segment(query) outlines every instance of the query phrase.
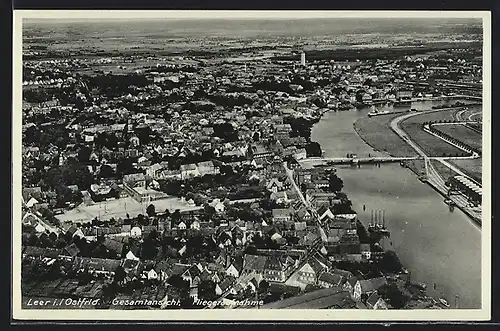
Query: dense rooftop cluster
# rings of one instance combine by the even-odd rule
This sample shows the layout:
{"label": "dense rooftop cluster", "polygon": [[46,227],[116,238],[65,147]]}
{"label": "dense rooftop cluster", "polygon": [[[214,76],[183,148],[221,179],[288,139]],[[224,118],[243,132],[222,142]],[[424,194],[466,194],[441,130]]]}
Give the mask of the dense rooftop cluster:
{"label": "dense rooftop cluster", "polygon": [[[405,98],[430,98],[455,92],[453,85],[442,86],[451,72],[459,86],[467,85],[474,95],[481,84],[481,65],[471,52],[459,49],[391,60],[334,61],[317,59],[303,67],[294,60],[271,58],[243,63],[199,57],[124,57],[30,60],[23,63],[23,292],[26,297],[69,297],[101,298],[109,307],[115,298],[151,301],[161,308],[165,300],[178,299],[181,307],[192,307],[197,299],[226,301],[258,298],[266,303],[323,288],[334,288],[343,293],[331,306],[381,309],[432,304],[419,289],[415,289],[394,253],[383,251],[378,242],[383,237],[377,226],[365,229],[342,190],[342,181],[332,168],[301,169],[300,160],[322,154],[321,147],[310,139],[310,128],[327,109],[342,110],[379,101],[398,102]],[[322,248],[312,254],[310,248],[316,244]]]}

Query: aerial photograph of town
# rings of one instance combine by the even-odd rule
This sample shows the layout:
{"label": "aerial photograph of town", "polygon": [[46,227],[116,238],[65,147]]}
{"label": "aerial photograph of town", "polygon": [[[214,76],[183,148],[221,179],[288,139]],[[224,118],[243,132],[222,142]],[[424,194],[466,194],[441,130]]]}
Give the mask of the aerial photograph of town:
{"label": "aerial photograph of town", "polygon": [[124,18],[23,18],[22,25],[22,125],[22,198],[20,255],[22,309],[147,310],[357,309],[362,310],[482,309],[482,215],[483,81],[483,23],[481,18],[327,17],[220,17],[208,13],[206,17]]}

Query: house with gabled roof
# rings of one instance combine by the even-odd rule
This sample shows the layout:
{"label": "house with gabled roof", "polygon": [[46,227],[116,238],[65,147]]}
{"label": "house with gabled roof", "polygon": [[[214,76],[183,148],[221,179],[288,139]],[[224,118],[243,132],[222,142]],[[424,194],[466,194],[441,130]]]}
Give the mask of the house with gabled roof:
{"label": "house with gabled roof", "polygon": [[170,275],[168,274],[171,272],[172,268],[172,263],[166,260],[162,260],[157,263],[154,267],[154,269],[157,275],[157,279],[164,282],[167,281]]}
{"label": "house with gabled roof", "polygon": [[369,296],[370,295],[375,292],[381,287],[386,284],[387,284],[387,281],[385,277],[376,277],[378,278],[374,278],[365,280],[358,280],[355,285],[352,294],[353,292],[353,298],[358,301],[361,300],[361,296],[364,294]]}
{"label": "house with gabled roof", "polygon": [[225,272],[227,275],[232,276],[238,278],[240,275],[240,273],[234,265],[232,262],[226,269]]}
{"label": "house with gabled roof", "polygon": [[285,264],[281,261],[279,257],[275,256],[269,256],[266,261],[264,268],[264,271],[263,275],[264,279],[268,281],[283,282],[286,280],[286,275],[285,273],[287,268],[286,268]]}
{"label": "house with gabled roof", "polygon": [[75,243],[72,243],[64,248],[62,251],[61,255],[63,255],[73,257],[77,256],[80,252],[80,250]]}
{"label": "house with gabled roof", "polygon": [[183,279],[184,280],[189,282],[190,286],[193,286],[193,280],[202,273],[202,268],[201,268],[196,264],[194,264],[185,271],[183,272],[181,276]]}
{"label": "house with gabled roof", "polygon": [[317,284],[317,279],[322,272],[327,271],[328,267],[319,261],[315,258],[310,258],[299,268],[298,273],[298,280],[304,283],[309,284]]}
{"label": "house with gabled roof", "polygon": [[230,290],[234,283],[234,279],[236,279],[231,277],[226,277],[221,283],[217,284],[219,287],[222,293],[222,294],[228,292],[226,291]]}
{"label": "house with gabled roof", "polygon": [[66,231],[66,235],[68,235],[73,238],[74,237],[80,237],[80,238],[84,237],[82,230],[73,225]]}
{"label": "house with gabled roof", "polygon": [[245,254],[243,260],[243,273],[247,273],[245,274],[252,273],[261,274],[261,276],[264,272],[267,259],[267,257],[258,255]]}
{"label": "house with gabled roof", "polygon": [[283,184],[280,180],[275,177],[272,177],[266,184],[266,189],[270,191],[275,193],[282,190],[283,188]]}
{"label": "house with gabled roof", "polygon": [[35,205],[39,203],[39,201],[33,197],[32,196],[26,204],[27,207],[30,208],[34,207]]}
{"label": "house with gabled roof", "polygon": [[377,292],[373,292],[368,298],[366,301],[366,306],[371,309],[388,309],[388,305],[387,304],[384,300]]}
{"label": "house with gabled roof", "polygon": [[318,285],[325,288],[328,288],[336,286],[340,286],[343,280],[343,277],[337,274],[332,273],[328,272],[323,272],[319,275],[318,280]]}
{"label": "house with gabled roof", "polygon": [[273,223],[275,224],[284,223],[291,220],[291,219],[293,215],[293,210],[288,208],[286,209],[273,209],[272,211],[273,219]]}
{"label": "house with gabled roof", "polygon": [[335,217],[335,215],[332,209],[329,205],[324,204],[317,210],[318,216],[319,214],[319,218],[322,222],[326,222],[329,220],[333,220]]}
{"label": "house with gabled roof", "polygon": [[195,164],[185,164],[180,166],[181,176],[182,179],[187,179],[200,176],[200,173],[197,165]]}

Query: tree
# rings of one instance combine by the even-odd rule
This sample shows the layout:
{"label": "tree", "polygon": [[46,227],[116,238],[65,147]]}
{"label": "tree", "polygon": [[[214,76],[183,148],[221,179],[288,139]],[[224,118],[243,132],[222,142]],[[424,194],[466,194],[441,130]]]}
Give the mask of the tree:
{"label": "tree", "polygon": [[333,206],[333,210],[335,214],[350,214],[355,213],[352,209],[352,203],[349,199],[345,198],[347,199],[341,199],[340,203],[334,204]]}
{"label": "tree", "polygon": [[216,285],[213,281],[209,280],[204,280],[199,283],[198,288],[198,297],[202,300],[215,300],[217,296],[216,295],[215,291]]}
{"label": "tree", "polygon": [[172,276],[168,278],[167,283],[180,290],[188,290],[189,288],[189,282],[184,280],[180,275],[172,275]]}
{"label": "tree", "polygon": [[268,290],[270,285],[269,284],[266,280],[262,280],[259,284],[258,291],[260,293],[266,293]]}
{"label": "tree", "polygon": [[141,214],[140,213],[137,217],[137,223],[140,225],[145,226],[149,225],[149,219],[143,215]]}
{"label": "tree", "polygon": [[393,308],[398,309],[403,309],[408,301],[409,297],[400,291],[396,284],[390,283],[391,284],[386,284],[380,287],[378,290],[379,295],[390,304]]}
{"label": "tree", "polygon": [[370,236],[368,232],[362,223],[358,220],[356,222],[357,229],[357,233],[359,237],[361,243],[365,244],[366,243],[370,243]]}
{"label": "tree", "polygon": [[180,220],[181,218],[181,214],[179,209],[176,209],[171,215],[171,220],[174,222],[176,222]]}
{"label": "tree", "polygon": [[336,174],[332,173],[329,177],[329,188],[331,192],[337,192],[341,191],[343,187],[343,183],[342,179],[337,176]]}
{"label": "tree", "polygon": [[238,139],[238,132],[234,129],[233,125],[227,122],[225,122],[220,124],[216,124],[213,126],[214,132],[214,136],[216,136],[228,142],[235,141]]}
{"label": "tree", "polygon": [[91,154],[92,153],[92,149],[90,147],[86,146],[82,146],[82,147],[78,152],[78,158],[79,162],[84,164],[88,162]]}
{"label": "tree", "polygon": [[104,178],[110,178],[115,176],[115,172],[114,172],[113,168],[108,165],[105,164],[101,166],[99,172],[99,177]]}
{"label": "tree", "polygon": [[147,207],[146,212],[149,217],[152,217],[156,215],[155,206],[152,204],[151,204]]}
{"label": "tree", "polygon": [[322,155],[322,151],[320,146],[319,143],[315,142],[312,142],[305,146],[307,158],[308,157],[321,157]]}
{"label": "tree", "polygon": [[115,272],[113,280],[116,283],[120,283],[125,279],[126,275],[124,268],[120,265],[115,270]]}
{"label": "tree", "polygon": [[186,201],[188,201],[194,199],[194,193],[190,192],[188,192],[185,197]]}
{"label": "tree", "polygon": [[380,265],[383,270],[390,273],[398,273],[402,271],[403,270],[403,266],[399,258],[395,252],[393,251],[388,251],[386,252],[385,252],[380,262]]}
{"label": "tree", "polygon": [[154,239],[150,237],[147,237],[142,244],[141,257],[144,259],[151,260],[155,259],[158,253],[158,249],[156,245],[156,240],[152,240]]}

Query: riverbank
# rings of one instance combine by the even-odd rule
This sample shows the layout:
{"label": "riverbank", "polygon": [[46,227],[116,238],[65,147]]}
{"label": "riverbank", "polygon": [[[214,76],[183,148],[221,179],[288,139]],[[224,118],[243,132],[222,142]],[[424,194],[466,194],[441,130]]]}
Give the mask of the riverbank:
{"label": "riverbank", "polygon": [[[404,131],[426,155],[437,156],[453,155],[450,149],[452,146],[443,141],[432,140],[432,135],[427,134],[420,129],[423,122],[429,119],[447,117],[455,118],[455,113],[462,108],[434,106],[433,111],[406,118],[401,122]],[[363,141],[367,141],[366,136],[371,136],[374,142],[381,144],[387,140],[387,136],[383,130],[387,130],[388,123],[391,123],[390,129],[396,135],[399,140],[399,147],[403,144],[410,146],[417,151],[415,146],[402,139],[393,126],[395,116],[391,120],[387,121],[382,120],[378,123],[372,120],[358,119],[353,125],[355,131]],[[442,196],[448,199],[448,188],[444,185],[440,184],[436,186],[431,180],[427,180],[427,175],[424,162],[413,162],[411,163],[400,163],[412,171],[417,176],[428,184]],[[475,224],[481,226],[482,221],[478,212],[471,210],[467,203],[460,199],[456,201],[456,206],[462,210]],[[439,162],[431,160],[432,165],[441,178],[446,182],[448,178],[456,175],[457,173],[444,166]],[[389,146],[399,152],[401,148],[395,148],[394,144]],[[378,125],[377,131],[373,129],[374,126]],[[439,111],[435,110],[443,109]]]}
{"label": "riverbank", "polygon": [[[372,165],[363,165],[359,168],[346,165],[336,166],[339,177],[344,181],[344,191],[351,200],[360,220],[366,222],[370,220],[370,213],[374,210],[386,210],[386,224],[392,236],[385,247],[396,252],[405,266],[411,271],[412,282],[424,283],[428,285],[428,294],[436,299],[443,297],[453,304],[456,294],[460,295],[459,308],[481,308],[481,230],[458,207],[452,214],[440,194],[430,186],[418,180],[419,171],[424,169],[423,160],[403,162],[411,167],[407,169],[398,164],[385,164],[380,167]],[[354,129],[354,123],[358,120],[366,117],[371,108],[357,110],[330,112],[325,113],[320,121],[312,129],[311,140],[319,142],[326,158],[344,157],[348,152],[367,157],[369,153],[383,154],[383,150],[367,143]],[[428,103],[412,103],[411,107],[420,110],[430,109],[439,103]],[[462,238],[457,246],[456,238]]]}

